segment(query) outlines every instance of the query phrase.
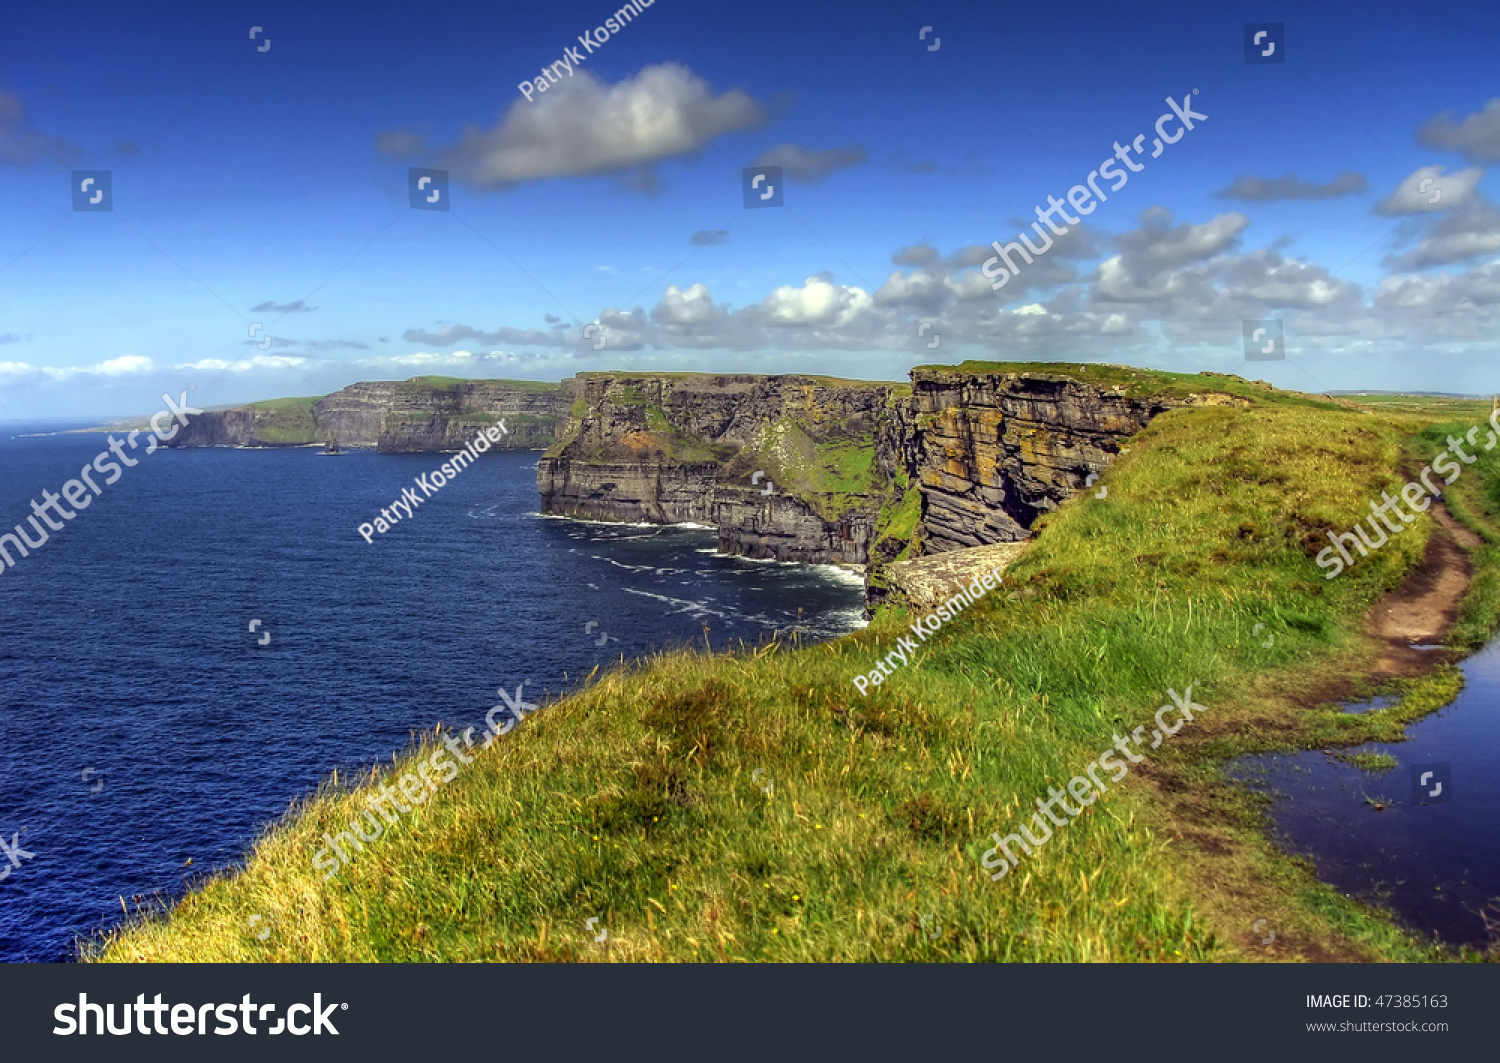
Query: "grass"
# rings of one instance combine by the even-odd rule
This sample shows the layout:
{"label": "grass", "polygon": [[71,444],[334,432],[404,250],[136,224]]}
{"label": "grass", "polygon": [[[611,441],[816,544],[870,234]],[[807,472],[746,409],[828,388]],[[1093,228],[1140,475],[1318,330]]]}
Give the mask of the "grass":
{"label": "grass", "polygon": [[1371,751],[1358,751],[1356,752],[1343,752],[1335,754],[1336,758],[1370,774],[1382,774],[1393,770],[1400,764],[1393,755]]}
{"label": "grass", "polygon": [[1280,405],[1299,405],[1325,408],[1354,405],[1347,400],[1285,391],[1273,391],[1268,383],[1247,381],[1238,376],[1209,372],[1186,374],[1099,363],[994,362],[969,360],[955,366],[925,366],[915,370],[945,371],[960,374],[1023,373],[1047,373],[1070,377],[1106,390],[1118,388],[1120,393],[1133,397],[1158,397],[1179,399],[1207,392],[1221,392],[1256,402],[1273,402]]}
{"label": "grass", "polygon": [[[1377,650],[1362,632],[1365,613],[1419,558],[1430,518],[1330,582],[1312,561],[1328,529],[1348,529],[1381,491],[1395,485],[1421,419],[1264,395],[1252,408],[1190,407],[1161,414],[1111,467],[1109,497],[1080,496],[1044,518],[1041,534],[993,592],[927,642],[914,662],[863,699],[850,682],[905,635],[909,617],[891,606],[861,632],[820,646],[775,642],[729,655],[681,650],[616,668],[524,723],[325,883],[311,860],[355,816],[368,780],[333,779],[261,836],[244,865],[185,897],[165,914],[142,904],[138,919],[88,949],[104,961],[739,960],[802,961],[1203,961],[1265,958],[1250,923],[1265,917],[1309,959],[1430,960],[1456,956],[1319,882],[1304,862],[1280,854],[1264,836],[1264,804],[1222,776],[1223,759],[1256,750],[1350,747],[1399,737],[1405,724],[1451,699],[1461,682],[1452,668],[1389,688],[1397,704],[1355,717],[1328,703],[1329,676],[1361,675]],[[1038,796],[1069,779],[1120,734],[1149,720],[1171,686],[1210,708],[1001,882],[991,882],[979,863],[992,831],[1012,829]],[[1468,518],[1492,536],[1498,471],[1488,461],[1463,480]],[[252,913],[271,918],[276,931],[263,943],[246,930]],[[596,915],[609,934],[608,948],[595,945],[585,922]],[[1494,557],[1478,552],[1478,580],[1495,579]]]}
{"label": "grass", "polygon": [[263,442],[285,444],[308,443],[319,441],[314,418],[314,408],[323,396],[273,399],[251,404],[247,407],[254,411],[253,435]]}
{"label": "grass", "polygon": [[860,435],[848,436],[841,425],[815,431],[795,417],[784,417],[770,426],[759,446],[739,452],[730,471],[731,479],[743,468],[763,467],[781,488],[799,499],[828,523],[837,522],[856,510],[870,510],[878,506],[885,492],[885,477],[876,462],[873,431]]}

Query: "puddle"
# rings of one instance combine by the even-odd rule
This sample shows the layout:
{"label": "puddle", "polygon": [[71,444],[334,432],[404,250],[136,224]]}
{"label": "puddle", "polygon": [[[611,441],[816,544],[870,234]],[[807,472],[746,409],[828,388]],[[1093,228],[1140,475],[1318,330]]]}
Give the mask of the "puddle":
{"label": "puddle", "polygon": [[[1310,857],[1322,879],[1353,896],[1383,905],[1409,926],[1436,935],[1451,944],[1485,945],[1493,939],[1482,912],[1500,928],[1500,643],[1499,639],[1459,665],[1466,674],[1467,687],[1451,705],[1407,728],[1408,741],[1334,751],[1343,755],[1386,754],[1396,759],[1395,769],[1370,772],[1322,751],[1242,757],[1228,768],[1229,774],[1254,789],[1277,795],[1271,812],[1279,842],[1288,851]],[[1349,712],[1363,713],[1390,703],[1389,698],[1346,706]]]}

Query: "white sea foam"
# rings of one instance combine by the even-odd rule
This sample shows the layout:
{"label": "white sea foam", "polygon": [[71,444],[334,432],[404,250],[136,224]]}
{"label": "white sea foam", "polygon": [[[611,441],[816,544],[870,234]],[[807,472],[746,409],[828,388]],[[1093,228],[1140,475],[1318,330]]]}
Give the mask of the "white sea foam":
{"label": "white sea foam", "polygon": [[850,586],[858,586],[863,587],[865,583],[865,577],[862,570],[836,564],[819,564],[810,566],[834,582]]}
{"label": "white sea foam", "polygon": [[526,512],[525,516],[580,524],[599,525],[618,528],[660,528],[665,526],[650,522],[632,522],[599,520],[554,514],[544,514],[536,511]]}
{"label": "white sea foam", "polygon": [[603,520],[556,514],[546,514],[535,511],[526,512],[525,516],[584,524],[599,525],[620,528],[639,528],[701,530],[712,531],[715,527],[692,522],[661,523],[657,522]]}
{"label": "white sea foam", "polygon": [[687,613],[695,618],[705,615],[709,615],[728,620],[732,618],[730,614],[711,608],[703,602],[681,599],[632,588],[621,588],[626,592],[680,607],[670,611]]}

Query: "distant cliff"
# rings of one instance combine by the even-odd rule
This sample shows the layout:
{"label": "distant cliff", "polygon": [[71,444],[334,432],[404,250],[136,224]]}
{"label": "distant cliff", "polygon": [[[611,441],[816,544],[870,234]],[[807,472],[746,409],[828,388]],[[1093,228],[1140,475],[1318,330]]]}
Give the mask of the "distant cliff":
{"label": "distant cliff", "polygon": [[406,381],[357,383],[322,398],[282,399],[223,410],[210,410],[193,418],[169,445],[270,447],[323,443],[332,437],[343,447],[373,447],[386,452],[457,451],[481,428],[504,416],[508,433],[499,449],[544,449],[554,443],[556,426],[571,397],[571,381],[560,383],[421,377]]}

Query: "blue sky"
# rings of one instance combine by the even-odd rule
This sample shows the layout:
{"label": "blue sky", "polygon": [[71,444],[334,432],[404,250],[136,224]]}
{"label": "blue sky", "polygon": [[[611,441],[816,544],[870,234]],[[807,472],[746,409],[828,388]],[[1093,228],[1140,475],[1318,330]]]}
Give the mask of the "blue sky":
{"label": "blue sky", "polygon": [[[973,358],[1116,363],[1231,372],[1298,389],[1500,390],[1500,212],[1488,168],[1500,159],[1500,6],[1485,4],[1159,2],[1070,6],[866,3],[651,4],[590,53],[578,42],[622,5],[561,0],[536,4],[37,4],[11,15],[0,53],[0,417],[145,414],[191,384],[198,406],[330,391],[356,380],[445,375],[551,380],[597,368],[813,373],[900,380],[911,365]],[[989,242],[1005,242],[1143,131],[1147,155],[1169,96],[1207,116],[1102,202],[997,292]],[[773,162],[784,166],[783,208],[744,209],[741,171]],[[408,167],[448,170],[450,212],[409,208]],[[114,210],[73,211],[72,171],[110,170]],[[1245,24],[1284,22],[1283,63],[1246,64]],[[1284,359],[1246,362],[1244,320],[1283,323]],[[585,61],[529,102],[518,88],[572,47]]]}

